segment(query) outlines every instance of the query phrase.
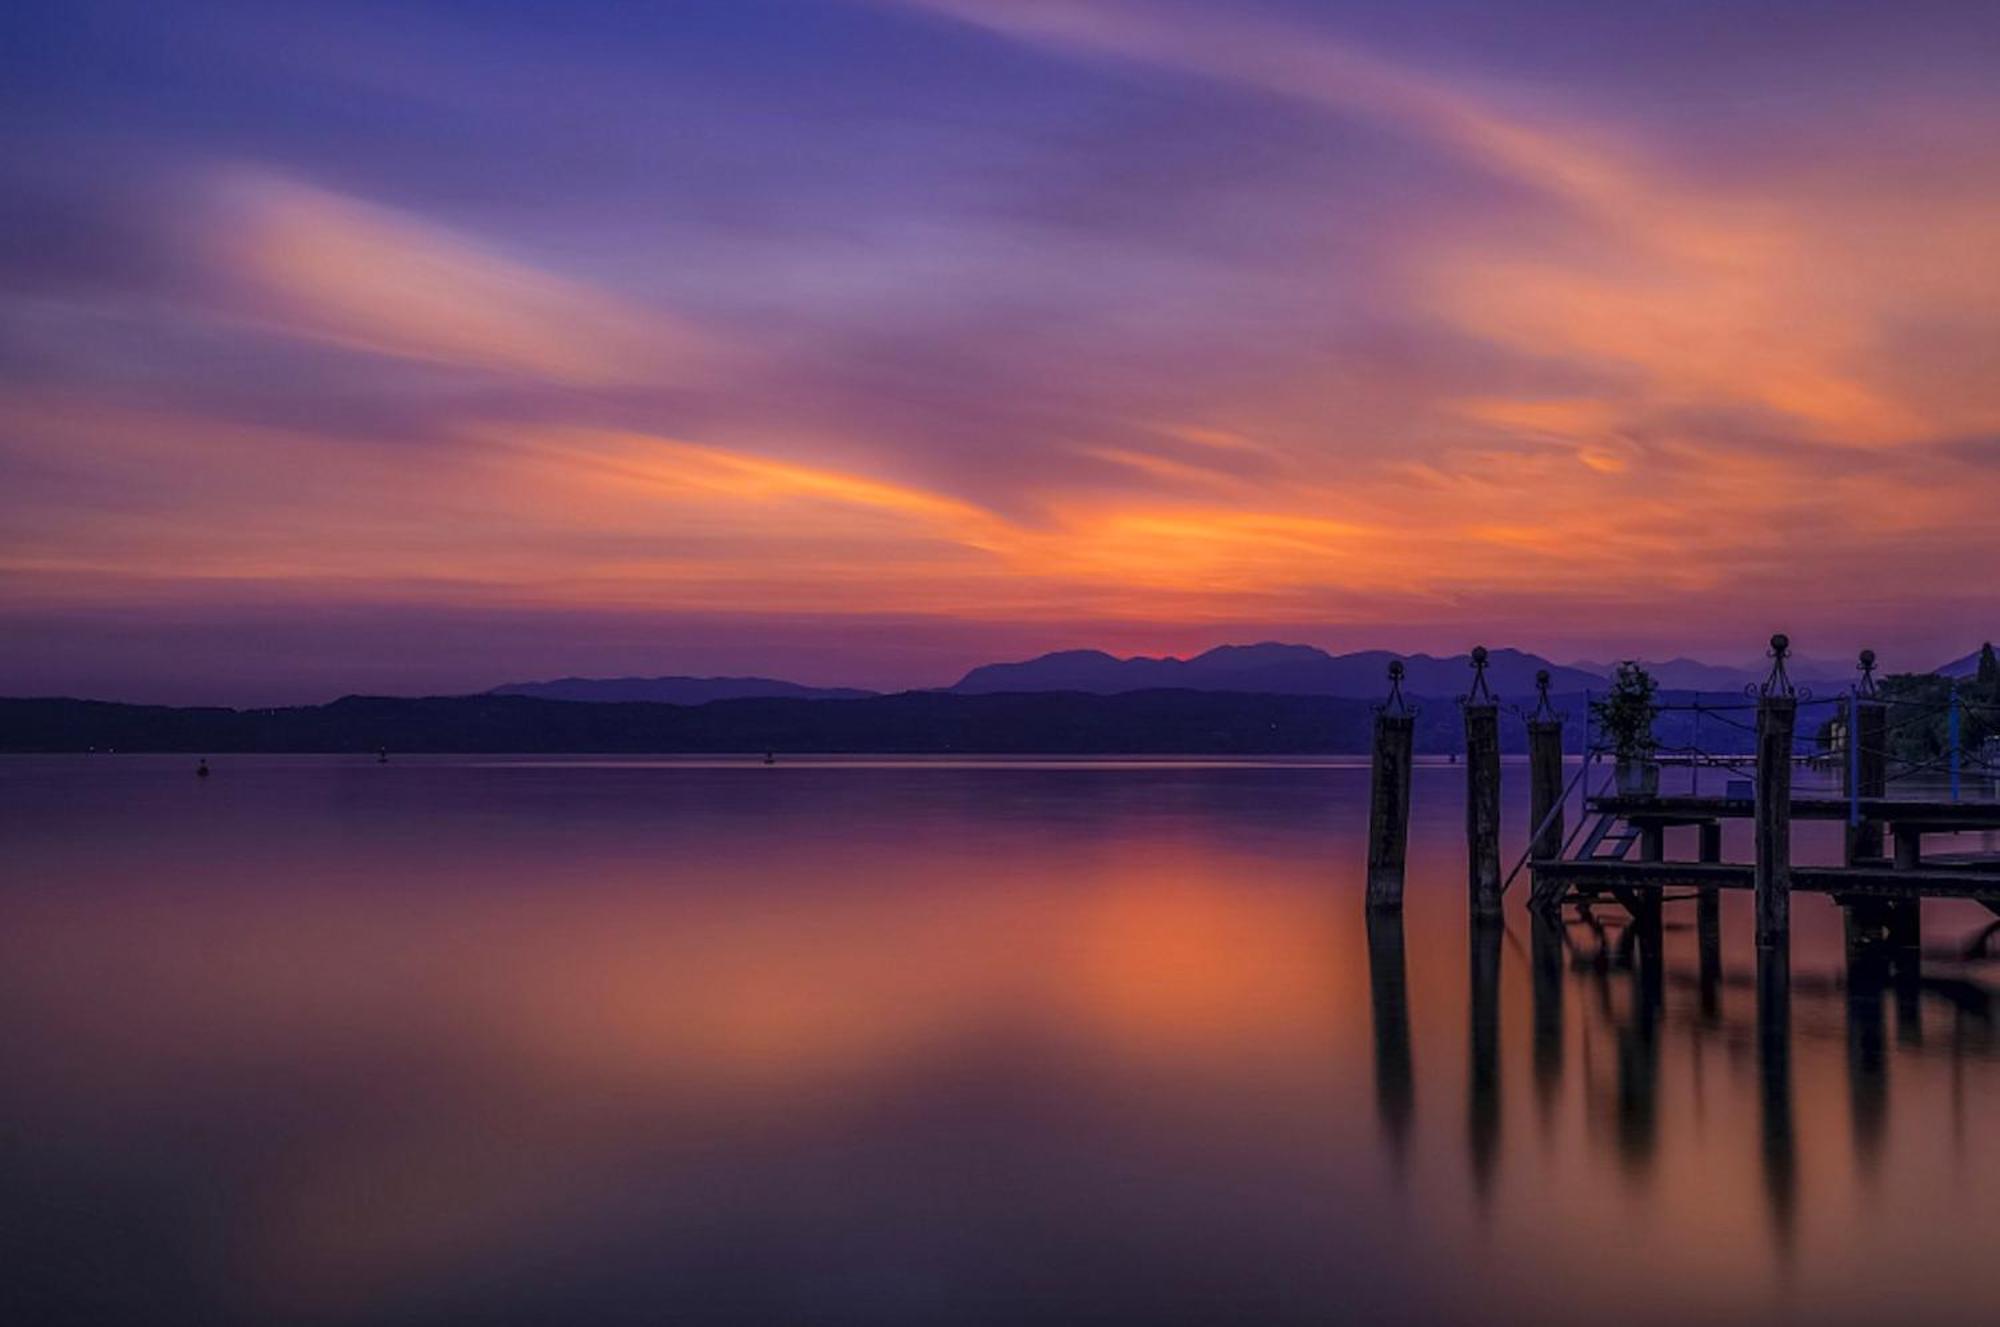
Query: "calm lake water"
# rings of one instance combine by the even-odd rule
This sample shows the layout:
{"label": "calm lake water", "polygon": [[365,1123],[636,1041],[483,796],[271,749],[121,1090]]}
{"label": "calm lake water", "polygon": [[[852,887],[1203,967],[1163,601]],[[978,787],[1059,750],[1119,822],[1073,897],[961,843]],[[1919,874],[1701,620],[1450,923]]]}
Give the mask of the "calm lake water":
{"label": "calm lake water", "polygon": [[[1671,908],[1660,962],[1634,951],[1617,907],[1559,933],[1530,924],[1517,883],[1504,935],[1468,936],[1459,767],[1419,768],[1408,905],[1401,928],[1367,926],[1361,902],[1366,763],[699,761],[226,757],[204,783],[182,756],[0,760],[0,1228],[0,1318],[15,1323],[885,1322],[1985,1323],[2000,1315],[2000,966],[1958,957],[1992,917],[1972,904],[1927,903],[1922,973],[1848,972],[1832,904],[1799,898],[1786,1017],[1763,1019],[1746,895],[1725,897],[1719,950],[1704,964],[1692,903]],[[1525,836],[1525,767],[1507,766],[1508,864]],[[1830,857],[1837,828],[1805,826],[1799,856]]]}

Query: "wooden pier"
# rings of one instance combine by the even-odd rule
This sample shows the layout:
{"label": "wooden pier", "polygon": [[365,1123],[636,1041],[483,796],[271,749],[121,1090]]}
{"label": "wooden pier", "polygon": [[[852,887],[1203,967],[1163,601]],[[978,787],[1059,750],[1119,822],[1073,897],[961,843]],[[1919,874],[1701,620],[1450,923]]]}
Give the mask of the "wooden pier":
{"label": "wooden pier", "polygon": [[[1864,650],[1859,667],[1865,682],[1845,700],[1849,792],[1847,796],[1797,795],[1790,788],[1798,697],[1785,674],[1788,639],[1772,638],[1773,673],[1758,695],[1755,773],[1749,796],[1600,794],[1583,798],[1586,825],[1570,850],[1550,851],[1551,836],[1538,834],[1530,850],[1534,903],[1545,912],[1572,900],[1611,897],[1639,916],[1658,907],[1659,891],[1674,887],[1751,890],[1756,896],[1756,933],[1760,949],[1788,944],[1791,896],[1794,891],[1827,895],[1848,911],[1850,941],[1913,947],[1918,943],[1920,901],[1928,897],[1974,900],[2000,915],[2000,853],[1924,854],[1926,836],[2000,830],[2000,803],[1885,796],[1884,707],[1873,692],[1874,653]],[[1809,867],[1792,861],[1791,824],[1795,819],[1845,822],[1844,864]],[[1754,860],[1740,863],[1721,861],[1722,825],[1733,818],[1754,823]],[[1695,828],[1699,844],[1697,860],[1667,860],[1664,849],[1668,829]],[[1632,843],[1642,844],[1638,860],[1628,859]],[[1885,838],[1895,846],[1883,856]]]}
{"label": "wooden pier", "polygon": [[[1530,910],[1551,917],[1572,901],[1616,901],[1645,930],[1657,930],[1667,889],[1693,889],[1704,934],[1715,928],[1717,891],[1742,888],[1754,893],[1758,949],[1788,950],[1792,893],[1824,894],[1846,910],[1851,943],[1916,947],[1923,898],[1967,899],[2000,914],[2000,852],[1925,852],[1927,837],[2000,829],[2000,802],[1960,800],[1955,775],[1952,796],[1888,796],[1885,708],[1873,685],[1874,653],[1862,651],[1859,686],[1832,701],[1807,701],[1786,674],[1790,643],[1782,634],[1771,638],[1771,675],[1756,692],[1754,777],[1732,782],[1728,795],[1589,792],[1590,752],[1572,781],[1564,782],[1561,715],[1549,703],[1546,674],[1539,678],[1540,702],[1527,721],[1531,799],[1529,847],[1521,862],[1532,880]],[[1473,686],[1465,699],[1469,913],[1476,926],[1496,920],[1512,875],[1500,878],[1498,704],[1486,687],[1484,649],[1473,651]],[[1401,906],[1404,843],[1409,817],[1409,726],[1397,677],[1378,723],[1370,830],[1368,901],[1371,909],[1393,911]],[[1801,704],[1837,704],[1845,738],[1844,795],[1798,794],[1792,786]],[[1805,865],[1793,862],[1791,832],[1794,820],[1837,821],[1847,825],[1841,865]],[[1730,820],[1752,821],[1754,850],[1749,861],[1723,861],[1723,825]],[[1669,831],[1693,829],[1694,860],[1668,858]],[[1571,790],[1579,790],[1580,822],[1565,836],[1565,810]]]}

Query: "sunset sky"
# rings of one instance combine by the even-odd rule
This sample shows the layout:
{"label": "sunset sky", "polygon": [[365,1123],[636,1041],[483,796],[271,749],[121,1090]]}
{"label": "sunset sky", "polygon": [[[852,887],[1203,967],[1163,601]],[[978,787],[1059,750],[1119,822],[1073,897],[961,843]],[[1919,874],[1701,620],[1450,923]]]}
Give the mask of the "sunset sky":
{"label": "sunset sky", "polygon": [[667,0],[663,4],[91,4],[9,4],[0,18],[0,693],[235,703],[324,700],[349,691],[461,691],[551,674],[756,673],[863,686],[941,685],[974,663],[1067,647],[1184,653],[1235,640],[1456,652],[1481,639],[1567,658],[1688,653],[1740,663],[1781,627],[1812,657],[1874,644],[1890,667],[1930,667],[2000,632],[2000,14],[1993,3],[1170,0]]}

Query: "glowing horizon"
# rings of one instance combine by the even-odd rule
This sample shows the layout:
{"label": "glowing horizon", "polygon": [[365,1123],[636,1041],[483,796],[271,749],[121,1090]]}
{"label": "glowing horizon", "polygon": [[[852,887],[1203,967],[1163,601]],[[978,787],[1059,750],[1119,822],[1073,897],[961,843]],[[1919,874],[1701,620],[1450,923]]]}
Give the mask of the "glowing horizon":
{"label": "glowing horizon", "polygon": [[1158,655],[1271,637],[1345,649],[1455,652],[1481,639],[1559,658],[1688,655],[1740,663],[1776,628],[1820,658],[1874,645],[1893,666],[1927,668],[1997,633],[2000,593],[1978,570],[2000,556],[2000,105],[1989,75],[2000,17],[1969,4],[1877,11],[1458,4],[1446,20],[1387,5],[1199,4],[1160,0],[762,0],[738,5],[504,13],[452,3],[388,9],[73,6],[7,19],[13,132],[0,155],[0,692],[255,703],[368,690],[465,690],[548,673],[758,673],[873,687],[943,683],[972,664],[1078,645]]}

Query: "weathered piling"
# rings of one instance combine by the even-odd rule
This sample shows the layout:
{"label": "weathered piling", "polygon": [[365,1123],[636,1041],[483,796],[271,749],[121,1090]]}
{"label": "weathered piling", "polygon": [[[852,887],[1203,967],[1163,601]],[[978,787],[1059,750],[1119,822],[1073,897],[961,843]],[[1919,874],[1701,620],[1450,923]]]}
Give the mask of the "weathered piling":
{"label": "weathered piling", "polygon": [[[1847,740],[1850,744],[1850,758],[1845,768],[1851,785],[1850,795],[1857,799],[1884,798],[1887,793],[1887,708],[1876,688],[1873,677],[1876,661],[1874,650],[1862,650],[1857,664],[1862,677],[1850,701]],[[1846,860],[1850,866],[1863,859],[1878,859],[1884,855],[1883,823],[1862,816],[1848,826]]]}
{"label": "weathered piling", "polygon": [[1772,671],[1760,690],[1757,720],[1754,889],[1756,918],[1756,943],[1759,948],[1787,947],[1789,943],[1791,787],[1793,738],[1798,700],[1784,666],[1791,644],[1784,634],[1771,637]]}
{"label": "weathered piling", "polygon": [[[1550,674],[1546,669],[1537,672],[1538,703],[1527,722],[1530,763],[1530,863],[1554,860],[1561,856],[1565,840],[1565,823],[1562,736],[1564,719],[1549,701]],[[1548,909],[1560,895],[1560,887],[1553,882],[1536,877],[1530,901],[1538,909]]]}
{"label": "weathered piling", "polygon": [[1474,921],[1495,921],[1501,917],[1500,800],[1500,757],[1498,727],[1498,703],[1488,687],[1485,676],[1489,652],[1482,646],[1473,649],[1474,685],[1463,703],[1465,721],[1467,786],[1466,813],[1470,907]]}
{"label": "weathered piling", "polygon": [[1415,715],[1403,698],[1400,688],[1405,666],[1398,660],[1389,664],[1390,696],[1376,712],[1373,741],[1366,897],[1370,910],[1400,910],[1405,880]]}

